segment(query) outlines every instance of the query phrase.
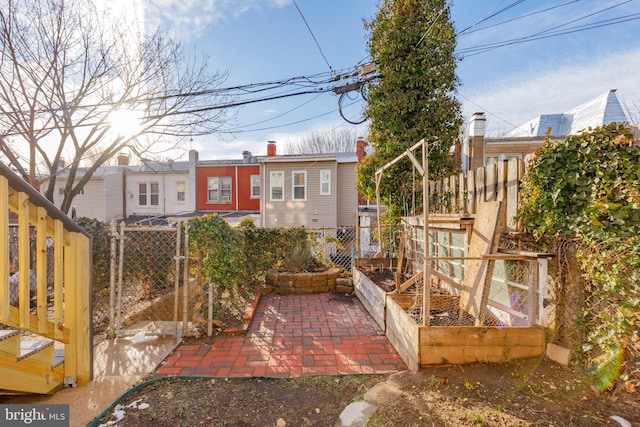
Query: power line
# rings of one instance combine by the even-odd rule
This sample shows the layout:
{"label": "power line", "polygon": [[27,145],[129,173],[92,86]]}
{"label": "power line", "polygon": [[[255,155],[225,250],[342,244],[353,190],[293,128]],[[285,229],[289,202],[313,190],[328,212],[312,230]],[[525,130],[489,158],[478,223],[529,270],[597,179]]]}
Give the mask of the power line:
{"label": "power line", "polygon": [[318,48],[320,53],[324,59],[331,72],[335,73],[333,69],[329,63],[319,44],[317,39],[314,34],[309,25],[301,10],[297,4],[295,0],[293,0],[293,3],[298,11],[309,31]]}

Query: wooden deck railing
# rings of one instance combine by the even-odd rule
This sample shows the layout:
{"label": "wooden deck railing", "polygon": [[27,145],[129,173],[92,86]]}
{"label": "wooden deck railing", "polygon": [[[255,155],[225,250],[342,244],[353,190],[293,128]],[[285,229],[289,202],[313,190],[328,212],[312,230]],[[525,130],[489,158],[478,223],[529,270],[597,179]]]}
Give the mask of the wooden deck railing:
{"label": "wooden deck railing", "polygon": [[[10,328],[33,334],[58,343],[58,347],[64,347],[64,384],[82,386],[90,381],[92,376],[91,309],[90,303],[92,258],[91,253],[91,236],[5,165],[0,164],[0,253],[0,322]],[[17,254],[12,252],[9,246],[10,212],[14,213],[13,218],[17,218]],[[10,265],[17,257],[18,291],[10,279]],[[12,286],[19,298],[11,298]],[[35,287],[33,282],[32,270],[35,274]]]}

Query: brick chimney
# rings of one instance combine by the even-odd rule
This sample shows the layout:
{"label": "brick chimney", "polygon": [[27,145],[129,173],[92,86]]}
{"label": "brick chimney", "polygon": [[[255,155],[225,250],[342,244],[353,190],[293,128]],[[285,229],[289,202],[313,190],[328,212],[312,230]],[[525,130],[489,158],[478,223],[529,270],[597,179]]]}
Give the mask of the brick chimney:
{"label": "brick chimney", "polygon": [[367,144],[366,140],[362,137],[358,137],[357,139],[356,148],[356,152],[358,160],[358,163],[361,163],[365,156],[365,148]]}
{"label": "brick chimney", "polygon": [[128,154],[124,153],[119,153],[117,157],[117,162],[118,166],[127,166],[129,165],[129,161],[130,159]]}
{"label": "brick chimney", "polygon": [[268,157],[272,157],[276,156],[276,142],[274,141],[268,141],[267,148],[267,155]]}
{"label": "brick chimney", "polygon": [[[484,166],[484,138],[485,134],[486,118],[484,112],[476,112],[471,118],[469,122],[469,145],[468,150],[469,166],[469,170],[474,170]],[[464,149],[463,151],[463,165],[464,163]]]}

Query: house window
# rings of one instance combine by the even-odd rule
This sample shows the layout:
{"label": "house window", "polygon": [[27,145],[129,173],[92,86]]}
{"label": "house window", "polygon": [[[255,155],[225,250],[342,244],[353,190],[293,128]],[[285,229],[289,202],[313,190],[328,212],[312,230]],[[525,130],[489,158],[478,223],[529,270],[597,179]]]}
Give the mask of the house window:
{"label": "house window", "polygon": [[186,186],[184,181],[180,181],[176,183],[176,201],[178,202],[182,202],[186,201]]}
{"label": "house window", "polygon": [[330,195],[331,193],[331,171],[329,170],[321,170],[320,173],[320,194],[323,195]]}
{"label": "house window", "polygon": [[302,201],[306,200],[306,171],[292,171],[292,196],[293,200],[297,200]]}
{"label": "house window", "polygon": [[139,198],[138,202],[139,206],[159,206],[159,187],[158,183],[152,183],[139,183]]}
{"label": "house window", "polygon": [[259,198],[260,196],[260,175],[251,175],[250,179],[251,187],[251,198]]}
{"label": "house window", "polygon": [[[64,187],[59,187],[58,191],[58,195],[60,196],[64,196]],[[85,193],[84,188],[78,192],[78,195],[84,195]]]}
{"label": "house window", "polygon": [[273,201],[284,201],[284,171],[271,171],[270,174],[270,199]]}
{"label": "house window", "polygon": [[227,203],[231,203],[231,176],[220,176],[218,177],[208,177],[208,202]]}
{"label": "house window", "polygon": [[508,161],[515,158],[516,159],[522,160],[522,153],[504,153],[500,154],[496,154],[485,156],[484,161],[485,159],[485,166],[492,164],[495,164],[502,161]]}

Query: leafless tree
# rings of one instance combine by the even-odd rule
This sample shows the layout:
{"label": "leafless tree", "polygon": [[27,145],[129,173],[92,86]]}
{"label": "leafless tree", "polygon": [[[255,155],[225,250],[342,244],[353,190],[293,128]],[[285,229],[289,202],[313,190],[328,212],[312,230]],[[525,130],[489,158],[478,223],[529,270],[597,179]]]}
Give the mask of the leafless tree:
{"label": "leafless tree", "polygon": [[[0,0],[0,154],[32,185],[36,182],[37,172],[49,175],[44,193],[52,201],[59,167],[66,162],[65,174],[67,178],[61,209],[67,213],[74,199],[98,168],[124,149],[140,156],[169,150],[185,138],[213,133],[229,119],[226,110],[213,107],[225,103],[224,91],[217,90],[226,78],[225,74],[208,72],[208,58],[188,55],[184,46],[160,32],[145,33],[135,21],[121,13],[122,17],[116,18],[108,12],[108,1],[103,7],[90,0]],[[114,117],[123,110],[137,119],[136,129],[118,130]]]}
{"label": "leafless tree", "polygon": [[327,153],[350,152],[354,152],[356,148],[356,143],[357,137],[365,135],[357,135],[355,128],[339,127],[329,129],[317,130],[308,133],[297,143],[288,140],[285,149],[286,154],[308,154]]}

